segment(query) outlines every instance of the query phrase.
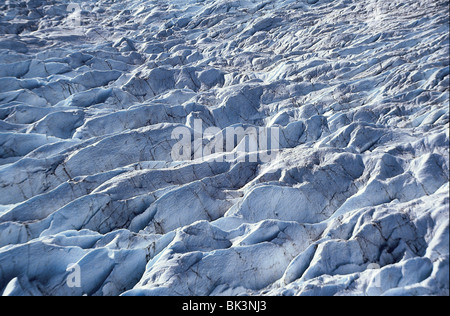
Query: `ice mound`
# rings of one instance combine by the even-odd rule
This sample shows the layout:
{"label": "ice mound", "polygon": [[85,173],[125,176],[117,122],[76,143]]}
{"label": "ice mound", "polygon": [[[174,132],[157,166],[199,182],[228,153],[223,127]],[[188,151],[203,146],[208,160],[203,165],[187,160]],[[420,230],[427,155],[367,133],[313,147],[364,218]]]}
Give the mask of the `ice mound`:
{"label": "ice mound", "polygon": [[[0,294],[9,295],[449,295],[449,1],[439,0],[244,0],[236,1],[66,0],[0,0]],[[252,136],[237,137],[237,142],[223,152],[213,150],[229,128],[259,131],[254,139],[279,131],[277,155],[263,160],[268,148],[261,150],[256,160],[250,151],[239,155]],[[188,159],[175,159],[179,130],[187,132]],[[199,142],[198,133],[208,136]]]}

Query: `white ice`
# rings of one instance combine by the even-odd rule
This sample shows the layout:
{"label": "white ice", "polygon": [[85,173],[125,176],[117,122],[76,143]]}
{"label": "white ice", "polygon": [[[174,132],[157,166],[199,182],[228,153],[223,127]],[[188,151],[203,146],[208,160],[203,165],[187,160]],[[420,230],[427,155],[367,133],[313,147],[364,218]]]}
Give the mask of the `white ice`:
{"label": "white ice", "polygon": [[[0,1],[0,295],[437,295],[449,295],[449,1],[439,0],[156,0],[51,0]],[[202,119],[203,128],[217,127],[219,136],[228,126],[280,128],[280,153],[270,162],[215,161],[219,154],[200,160],[173,162],[171,151],[177,141],[171,134],[178,128],[195,129],[195,119]],[[67,281],[75,264],[80,268],[81,286],[70,287]],[[79,4],[81,11],[68,14],[69,4]]]}

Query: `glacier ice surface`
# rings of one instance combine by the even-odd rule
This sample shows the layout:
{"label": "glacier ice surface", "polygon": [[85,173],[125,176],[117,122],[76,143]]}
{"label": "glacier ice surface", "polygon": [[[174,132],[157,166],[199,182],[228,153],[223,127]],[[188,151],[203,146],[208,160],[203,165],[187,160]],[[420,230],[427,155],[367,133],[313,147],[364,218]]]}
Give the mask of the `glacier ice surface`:
{"label": "glacier ice surface", "polygon": [[[123,0],[73,1],[65,0],[0,0],[0,293],[6,295],[449,295],[449,2],[444,0],[205,0]],[[173,160],[174,132],[180,128],[196,132],[196,119],[215,131],[210,139],[218,140],[227,128],[280,128],[278,157],[267,162],[222,158],[228,153],[210,152],[211,156],[187,161]],[[77,267],[80,284],[69,286]],[[80,10],[67,12],[69,4]]]}

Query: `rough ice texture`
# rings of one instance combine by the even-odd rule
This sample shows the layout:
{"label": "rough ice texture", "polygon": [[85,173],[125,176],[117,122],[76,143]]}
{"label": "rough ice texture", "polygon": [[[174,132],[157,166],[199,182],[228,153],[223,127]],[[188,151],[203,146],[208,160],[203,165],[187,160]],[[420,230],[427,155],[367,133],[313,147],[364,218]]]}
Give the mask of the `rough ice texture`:
{"label": "rough ice texture", "polygon": [[[66,1],[28,0],[0,1],[0,293],[4,295],[449,295],[449,1],[440,0],[265,0],[70,1],[82,4],[81,27],[70,28]],[[172,131],[179,126],[192,127],[194,118],[202,119],[205,126],[281,127],[281,150],[278,158],[268,163],[199,161],[172,162]],[[70,288],[66,283],[72,263],[81,267],[81,287]]]}

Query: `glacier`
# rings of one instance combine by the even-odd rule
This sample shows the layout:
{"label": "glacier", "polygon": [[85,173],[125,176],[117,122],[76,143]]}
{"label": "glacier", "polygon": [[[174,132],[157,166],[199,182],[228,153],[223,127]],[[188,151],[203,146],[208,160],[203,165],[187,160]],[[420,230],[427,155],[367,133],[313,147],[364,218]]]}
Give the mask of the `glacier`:
{"label": "glacier", "polygon": [[[449,0],[0,0],[0,294],[7,296],[76,295],[103,296],[429,296],[449,296]],[[251,137],[238,137],[233,147],[217,152],[211,148],[229,128],[279,130],[277,157],[267,161],[249,159],[253,153],[239,151]],[[180,129],[190,132],[188,160],[173,159],[173,150],[179,141],[173,132]],[[198,143],[197,133],[214,130]]]}

